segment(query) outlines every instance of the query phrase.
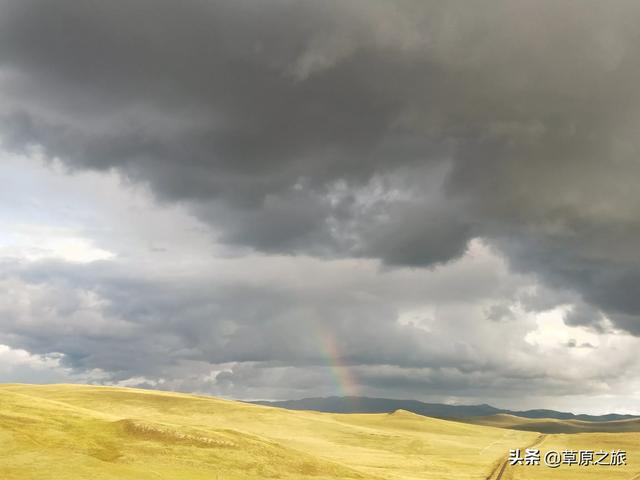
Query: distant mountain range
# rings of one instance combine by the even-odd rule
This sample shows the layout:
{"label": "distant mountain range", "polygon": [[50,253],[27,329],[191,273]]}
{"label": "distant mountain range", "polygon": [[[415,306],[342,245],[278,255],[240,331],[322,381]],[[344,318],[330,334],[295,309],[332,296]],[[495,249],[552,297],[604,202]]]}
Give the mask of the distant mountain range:
{"label": "distant mountain range", "polygon": [[405,410],[424,416],[445,419],[462,419],[474,417],[482,417],[500,414],[514,415],[520,417],[534,419],[546,418],[564,420],[576,420],[601,422],[639,418],[632,415],[608,414],[599,416],[582,414],[576,414],[543,409],[516,411],[496,408],[486,404],[476,405],[454,405],[431,403],[426,403],[414,400],[400,400],[380,398],[358,397],[327,397],[323,398],[306,398],[298,400],[276,401],[255,401],[251,403],[282,408],[292,410],[309,410],[333,413],[389,413],[399,410]]}

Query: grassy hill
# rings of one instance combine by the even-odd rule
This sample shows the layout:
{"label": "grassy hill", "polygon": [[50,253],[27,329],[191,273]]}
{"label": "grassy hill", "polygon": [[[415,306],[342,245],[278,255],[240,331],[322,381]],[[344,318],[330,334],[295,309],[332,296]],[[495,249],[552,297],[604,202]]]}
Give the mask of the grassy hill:
{"label": "grassy hill", "polygon": [[612,433],[627,432],[640,432],[640,419],[635,418],[625,420],[593,422],[578,420],[564,420],[548,418],[535,419],[525,418],[507,414],[497,414],[489,416],[477,417],[462,420],[466,423],[502,428],[553,434],[585,433],[608,432]]}
{"label": "grassy hill", "polygon": [[[540,432],[545,424],[581,426],[585,422],[524,419],[508,415],[486,417],[481,425],[435,419],[400,410],[389,414],[338,414],[287,410],[207,397],[145,390],[73,385],[0,385],[0,480],[122,480],[133,479],[226,480],[289,479],[340,480],[360,479],[383,480],[536,480],[540,479],[587,480],[620,480],[640,478],[640,433],[615,433],[541,434],[513,429],[523,427]],[[504,465],[508,450],[536,445],[543,451],[571,449],[625,449],[628,453],[628,465],[621,467],[595,467],[563,466],[557,469]],[[611,422],[611,428],[630,428],[631,423]]]}
{"label": "grassy hill", "polygon": [[484,479],[504,458],[507,449],[530,444],[538,434],[427,418],[403,410],[388,414],[333,414],[286,410],[198,396],[144,390],[72,385],[37,386],[27,385],[0,385],[0,478],[4,480],[95,479],[186,479],[228,480],[251,479],[438,479]]}
{"label": "grassy hill", "polygon": [[538,446],[543,452],[551,450],[561,452],[567,450],[575,451],[586,450],[601,450],[610,451],[614,449],[621,449],[627,451],[628,463],[624,466],[589,466],[563,465],[556,469],[539,466],[534,467],[520,466],[508,468],[505,475],[499,480],[640,480],[640,433],[580,433],[578,434],[562,434],[546,435],[543,440]]}

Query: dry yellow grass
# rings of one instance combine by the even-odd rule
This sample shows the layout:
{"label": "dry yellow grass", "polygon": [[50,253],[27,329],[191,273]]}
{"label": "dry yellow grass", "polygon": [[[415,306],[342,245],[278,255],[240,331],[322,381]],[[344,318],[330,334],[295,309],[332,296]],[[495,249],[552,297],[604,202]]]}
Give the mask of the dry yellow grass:
{"label": "dry yellow grass", "polygon": [[564,420],[548,418],[530,419],[507,414],[499,414],[495,415],[480,417],[476,417],[464,420],[466,423],[527,431],[531,431],[554,434],[567,433],[584,433],[607,432],[615,433],[628,432],[640,432],[640,419],[629,419],[613,421],[600,421],[596,422],[576,420]]}
{"label": "dry yellow grass", "polygon": [[[538,466],[506,466],[499,480],[597,480],[640,480],[640,433],[638,433],[638,420],[634,419],[608,422],[589,422],[574,420],[542,419],[531,419],[502,414],[485,417],[481,417],[465,420],[469,423],[511,429],[544,432],[536,446],[540,451],[542,456],[549,451],[563,452],[568,451],[602,451],[622,450],[627,453],[627,464],[623,466],[597,466],[561,465],[556,468],[548,468],[543,462]],[[498,472],[489,479],[496,480]],[[594,430],[601,430],[595,434]]]}
{"label": "dry yellow grass", "polygon": [[544,479],[555,480],[625,480],[640,479],[640,433],[580,433],[578,434],[567,434],[547,435],[539,447],[542,452],[553,450],[561,452],[565,450],[601,450],[610,451],[614,449],[626,450],[628,458],[626,466],[587,466],[563,465],[556,469],[548,468],[544,466],[516,466],[508,469],[502,480],[539,480]]}
{"label": "dry yellow grass", "polygon": [[[621,433],[540,434],[428,418],[402,411],[391,414],[345,415],[283,410],[207,397],[143,390],[73,385],[32,386],[28,385],[1,385],[0,390],[0,480],[155,479],[215,480],[264,479],[301,479],[480,480],[597,479],[608,480],[640,478],[640,433]],[[529,446],[537,441],[541,451],[624,449],[628,454],[628,465],[623,467],[563,466],[554,470],[543,466],[529,467],[521,466],[501,468],[509,449]],[[524,419],[502,418],[493,419],[493,425],[504,427]],[[530,420],[527,425],[541,424],[536,420]]]}
{"label": "dry yellow grass", "polygon": [[2,385],[0,389],[0,480],[149,479],[205,479],[209,480],[264,479],[419,479],[424,480],[485,479],[504,457],[508,449],[530,444],[538,434],[426,418],[402,411],[392,414],[344,415],[289,411],[206,397],[143,390],[71,385],[40,386],[24,385]]}

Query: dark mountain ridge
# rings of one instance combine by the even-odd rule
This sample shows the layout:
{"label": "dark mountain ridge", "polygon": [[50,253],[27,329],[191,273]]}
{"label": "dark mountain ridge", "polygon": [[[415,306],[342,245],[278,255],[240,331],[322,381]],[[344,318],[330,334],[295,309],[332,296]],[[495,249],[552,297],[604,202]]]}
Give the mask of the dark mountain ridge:
{"label": "dark mountain ridge", "polygon": [[486,404],[476,405],[453,405],[423,402],[414,400],[400,400],[380,398],[360,397],[334,397],[305,398],[298,400],[274,401],[255,401],[251,403],[294,410],[311,410],[332,413],[389,413],[399,410],[406,410],[424,416],[446,419],[460,419],[501,414],[506,414],[533,419],[547,418],[563,420],[577,420],[599,422],[631,419],[639,417],[629,415],[612,413],[603,415],[576,414],[545,409],[539,409],[520,411],[509,410],[496,408]]}

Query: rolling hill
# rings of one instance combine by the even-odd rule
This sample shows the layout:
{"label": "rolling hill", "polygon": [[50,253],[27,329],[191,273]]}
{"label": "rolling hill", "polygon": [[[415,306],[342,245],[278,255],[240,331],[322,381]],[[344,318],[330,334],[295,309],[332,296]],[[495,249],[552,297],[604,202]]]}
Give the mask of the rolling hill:
{"label": "rolling hill", "polygon": [[4,480],[153,479],[251,480],[256,479],[354,479],[425,480],[486,479],[504,459],[508,449],[530,444],[539,434],[428,418],[403,410],[387,414],[335,414],[286,410],[201,396],[123,388],[70,385],[0,385],[0,478]]}
{"label": "rolling hill", "polygon": [[494,415],[463,419],[465,423],[526,431],[555,434],[591,433],[604,432],[614,433],[625,432],[640,432],[640,419],[635,418],[622,420],[592,422],[580,420],[567,420],[548,418],[537,419],[525,418],[507,414],[498,414]]}

